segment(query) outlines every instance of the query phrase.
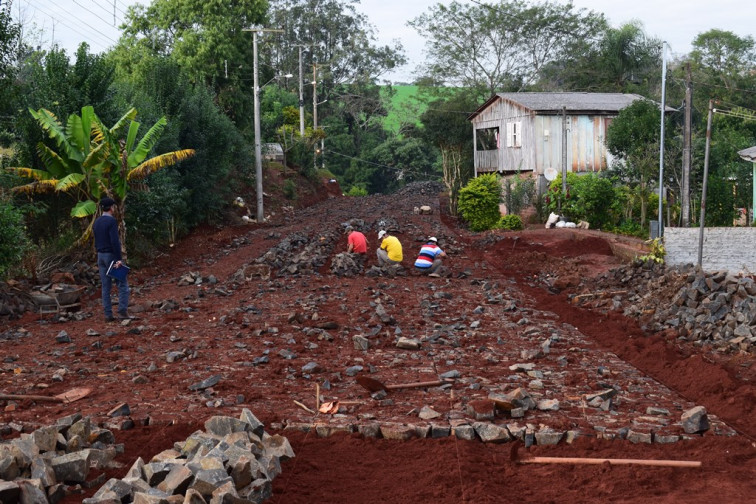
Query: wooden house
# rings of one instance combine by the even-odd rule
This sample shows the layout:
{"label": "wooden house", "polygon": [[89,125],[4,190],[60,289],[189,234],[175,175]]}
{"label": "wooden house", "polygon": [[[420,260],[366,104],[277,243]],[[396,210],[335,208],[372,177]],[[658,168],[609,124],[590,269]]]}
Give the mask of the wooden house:
{"label": "wooden house", "polygon": [[[642,97],[635,94],[567,92],[552,93],[496,93],[468,118],[473,124],[475,176],[486,173],[497,172],[504,175],[520,172],[536,176],[542,189],[545,182],[543,177],[547,170],[550,175],[561,172],[564,156],[567,161],[567,170],[574,172],[596,172],[607,168],[612,161],[604,142],[608,126],[619,111]],[[562,143],[566,134],[566,146]]]}

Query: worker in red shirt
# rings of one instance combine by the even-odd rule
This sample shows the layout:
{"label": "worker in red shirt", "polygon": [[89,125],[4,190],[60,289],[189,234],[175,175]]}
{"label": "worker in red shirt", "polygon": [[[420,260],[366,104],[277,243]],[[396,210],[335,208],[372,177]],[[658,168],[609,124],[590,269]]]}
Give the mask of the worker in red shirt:
{"label": "worker in red shirt", "polygon": [[348,236],[347,252],[358,254],[364,256],[367,252],[367,241],[365,235],[359,231],[354,230],[352,226],[348,226],[345,231]]}

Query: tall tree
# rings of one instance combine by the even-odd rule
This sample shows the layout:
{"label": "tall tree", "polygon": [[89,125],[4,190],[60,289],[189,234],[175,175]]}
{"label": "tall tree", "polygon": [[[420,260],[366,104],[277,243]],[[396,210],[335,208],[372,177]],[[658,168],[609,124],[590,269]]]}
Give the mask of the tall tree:
{"label": "tall tree", "polygon": [[267,0],[153,0],[148,8],[138,4],[129,8],[122,37],[116,50],[116,57],[120,59],[122,65],[138,66],[145,55],[171,55],[192,80],[212,86],[219,96],[220,103],[230,117],[242,122],[252,115],[248,110],[239,110],[239,105],[246,105],[249,101],[244,95],[251,95],[251,85],[242,85],[252,77],[252,35],[244,30],[262,24],[268,5]]}
{"label": "tall tree", "polygon": [[472,129],[467,117],[477,108],[475,96],[471,93],[460,91],[452,94],[448,97],[438,99],[430,103],[427,110],[420,117],[423,127],[420,135],[425,141],[439,149],[441,156],[441,165],[443,181],[449,193],[450,211],[454,216],[457,212],[457,203],[460,190],[474,174],[472,155],[473,151],[472,136]]}
{"label": "tall tree", "polygon": [[408,23],[425,37],[430,62],[420,71],[429,79],[451,85],[477,89],[481,96],[488,96],[499,91],[523,89],[535,83],[542,70],[551,63],[566,56],[605,25],[603,15],[575,8],[569,3],[564,5],[553,2],[532,5],[512,0],[500,0],[491,4],[476,2],[469,4],[454,1],[447,5],[436,4],[426,13]]}
{"label": "tall tree", "polygon": [[661,56],[661,40],[647,35],[640,21],[633,21],[616,28],[608,28],[599,34],[599,37],[587,52],[580,52],[570,55],[561,62],[557,63],[549,71],[553,78],[558,78],[565,88],[578,91],[637,93],[647,96],[658,95],[657,90],[660,82]]}

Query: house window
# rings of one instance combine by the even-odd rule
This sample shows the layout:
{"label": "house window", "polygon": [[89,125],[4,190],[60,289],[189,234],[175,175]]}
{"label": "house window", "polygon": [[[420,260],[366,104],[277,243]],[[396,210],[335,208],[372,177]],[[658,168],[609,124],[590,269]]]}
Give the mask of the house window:
{"label": "house window", "polygon": [[520,148],[522,140],[521,122],[509,122],[506,124],[507,132],[507,147],[512,148]]}
{"label": "house window", "polygon": [[477,150],[481,151],[492,150],[498,150],[500,143],[499,127],[494,127],[492,128],[478,129],[476,132],[477,146]]}

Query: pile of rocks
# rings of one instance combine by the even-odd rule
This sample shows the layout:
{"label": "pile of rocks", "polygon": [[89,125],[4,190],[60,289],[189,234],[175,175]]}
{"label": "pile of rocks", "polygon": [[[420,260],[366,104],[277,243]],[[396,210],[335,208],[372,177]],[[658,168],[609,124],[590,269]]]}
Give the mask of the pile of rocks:
{"label": "pile of rocks", "polygon": [[361,274],[364,267],[364,257],[356,254],[348,253],[339,253],[332,259],[330,272],[338,276],[355,276]]}
{"label": "pile of rocks", "polygon": [[282,240],[256,261],[261,264],[266,264],[283,275],[310,274],[316,271],[326,263],[339,238],[336,232],[330,232],[316,233],[311,239],[306,233],[292,233]]}
{"label": "pile of rocks", "polygon": [[60,501],[73,490],[66,485],[73,484],[90,487],[101,484],[105,479],[86,482],[91,468],[108,468],[118,452],[122,452],[122,446],[116,446],[114,437],[111,431],[93,426],[88,417],[83,419],[79,413],[58,420],[55,425],[40,428],[29,434],[23,434],[18,438],[0,444],[0,502],[8,503],[15,502],[43,503]]}
{"label": "pile of rocks", "polygon": [[752,277],[729,274],[725,271],[707,272],[690,265],[672,268],[637,262],[635,264],[616,269],[599,279],[599,285],[625,289],[611,299],[609,307],[613,309],[623,309],[625,315],[641,318],[646,322],[645,329],[655,331],[670,329],[678,331],[681,337],[699,344],[709,344],[721,351],[742,351],[753,352],[756,345],[756,283]]}
{"label": "pile of rocks", "polygon": [[92,498],[84,499],[84,504],[127,503],[155,503],[182,502],[195,504],[232,502],[240,504],[260,503],[272,496],[272,480],[281,473],[281,462],[295,456],[287,439],[279,435],[269,435],[264,430],[264,425],[248,410],[244,408],[239,419],[225,416],[215,416],[205,422],[205,431],[197,431],[184,441],[175,443],[174,448],[161,452],[146,463],[141,458],[136,461],[123,479],[112,479],[106,482]]}

